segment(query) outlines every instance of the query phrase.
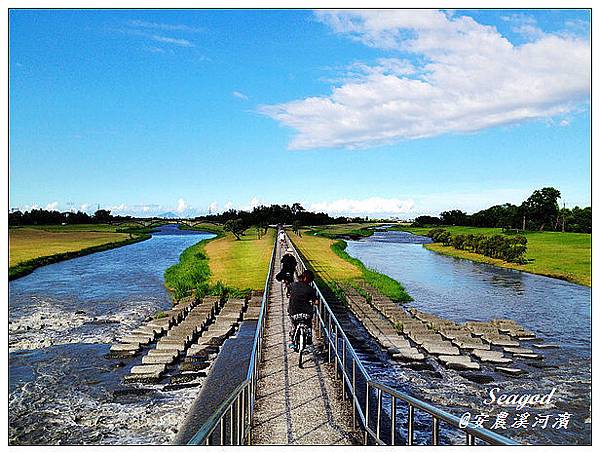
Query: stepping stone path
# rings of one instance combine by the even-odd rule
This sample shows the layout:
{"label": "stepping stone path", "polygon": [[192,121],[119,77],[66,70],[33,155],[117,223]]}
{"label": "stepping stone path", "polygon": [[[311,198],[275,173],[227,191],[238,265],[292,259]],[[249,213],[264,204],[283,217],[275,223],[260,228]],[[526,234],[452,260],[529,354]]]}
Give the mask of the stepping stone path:
{"label": "stepping stone path", "polygon": [[185,298],[171,309],[162,313],[156,318],[137,328],[111,346],[109,357],[120,358],[132,357],[138,354],[143,347],[156,343],[141,359],[141,365],[134,366],[124,380],[127,383],[137,382],[154,383],[160,382],[168,368],[179,361],[180,365],[175,375],[171,375],[171,384],[178,384],[192,382],[199,377],[204,377],[226,339],[234,334],[242,320],[258,320],[262,301],[262,296],[254,295],[249,300],[236,298],[227,300],[211,296],[198,299],[193,297]]}
{"label": "stepping stone path", "polygon": [[[379,292],[365,283],[360,283],[358,289],[348,285],[342,287],[350,309],[369,333],[388,353],[393,359],[408,362],[425,360],[425,354],[432,356],[445,367],[460,370],[481,370],[479,362],[499,365],[494,368],[501,372],[514,375],[525,373],[522,369],[501,366],[512,363],[513,359],[539,359],[543,357],[532,350],[520,347],[520,341],[537,339],[535,334],[509,319],[498,319],[485,322],[469,322],[461,324],[412,308],[407,311]],[[554,348],[554,345],[535,344],[535,348]]]}
{"label": "stepping stone path", "polygon": [[373,307],[358,290],[350,286],[345,286],[343,289],[349,307],[356,317],[364,326],[367,331],[383,349],[387,350],[389,355],[395,360],[404,361],[422,361],[426,357],[410,344],[409,338],[402,333],[398,332],[390,318],[396,318],[399,320],[403,317],[411,318],[406,314],[391,301],[383,298],[378,302],[384,307],[387,313],[382,316],[380,312]]}

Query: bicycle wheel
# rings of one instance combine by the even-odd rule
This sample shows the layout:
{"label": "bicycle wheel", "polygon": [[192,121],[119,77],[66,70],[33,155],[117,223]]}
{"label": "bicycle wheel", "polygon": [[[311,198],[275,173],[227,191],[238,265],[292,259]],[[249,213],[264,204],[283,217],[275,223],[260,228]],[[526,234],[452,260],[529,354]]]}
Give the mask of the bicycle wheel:
{"label": "bicycle wheel", "polygon": [[299,362],[298,364],[299,368],[303,368],[303,363],[302,358],[305,345],[306,339],[305,329],[301,326],[299,330],[298,341]]}

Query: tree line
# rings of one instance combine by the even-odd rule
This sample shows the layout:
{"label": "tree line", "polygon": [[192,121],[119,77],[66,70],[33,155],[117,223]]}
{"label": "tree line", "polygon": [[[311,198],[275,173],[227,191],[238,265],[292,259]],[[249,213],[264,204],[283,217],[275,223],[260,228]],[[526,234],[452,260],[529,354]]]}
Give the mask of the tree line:
{"label": "tree line", "polygon": [[519,205],[508,203],[493,206],[470,215],[460,210],[455,209],[442,212],[439,217],[433,216],[418,216],[412,225],[417,227],[426,226],[453,225],[480,227],[494,227],[506,230],[529,230],[591,233],[592,225],[592,207],[581,208],[577,206],[571,209],[559,206],[558,200],[561,196],[560,191],[550,186],[539,190],[535,190],[532,195]]}
{"label": "tree line", "polygon": [[[261,205],[249,211],[231,209],[219,214],[196,217],[192,220],[224,224],[237,236],[253,225],[265,229],[270,225],[277,224],[293,225],[296,229],[303,225],[314,225],[337,224],[352,222],[365,222],[369,218],[353,217],[332,217],[323,212],[313,212],[305,210],[299,202],[291,205],[280,205],[276,204],[268,206]],[[107,223],[113,221],[125,221],[135,219],[131,216],[114,216],[109,210],[99,209],[93,215],[83,212],[60,212],[55,210],[34,209],[23,212],[19,210],[9,212],[9,225],[13,226],[22,225],[47,225]]]}
{"label": "tree line", "polygon": [[451,246],[460,250],[464,250],[484,255],[489,257],[503,260],[515,263],[525,263],[525,255],[527,251],[527,238],[522,235],[498,235],[500,234],[486,236],[481,234],[451,234],[448,230],[441,228],[436,228],[428,231],[428,236],[435,242],[439,242],[446,246]]}
{"label": "tree line", "polygon": [[60,212],[56,210],[32,209],[29,211],[22,212],[19,210],[9,212],[8,219],[10,226],[28,225],[50,225],[73,224],[94,224],[107,223],[111,221],[132,219],[131,216],[113,216],[109,210],[101,209],[97,210],[93,215],[81,211],[73,212]]}

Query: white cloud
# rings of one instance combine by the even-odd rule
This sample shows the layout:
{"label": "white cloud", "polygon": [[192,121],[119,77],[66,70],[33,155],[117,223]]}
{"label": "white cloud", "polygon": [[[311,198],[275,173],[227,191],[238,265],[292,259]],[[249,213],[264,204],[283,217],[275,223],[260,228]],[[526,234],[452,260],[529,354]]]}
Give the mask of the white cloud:
{"label": "white cloud", "polygon": [[80,211],[84,212],[90,208],[90,204],[86,203],[84,203],[80,205],[79,210]]}
{"label": "white cloud", "polygon": [[128,207],[125,203],[121,203],[121,204],[108,207],[109,208],[103,208],[109,210],[114,214],[123,214],[127,209],[128,211]]}
{"label": "white cloud", "polygon": [[157,42],[176,45],[182,47],[193,47],[194,45],[189,40],[158,35],[150,35],[149,38]]}
{"label": "white cloud", "polygon": [[59,203],[56,201],[53,202],[46,205],[45,209],[49,211],[53,211],[57,209]]}
{"label": "white cloud", "polygon": [[214,214],[218,212],[219,206],[217,202],[215,201],[214,201],[210,203],[208,209],[210,213]]}
{"label": "white cloud", "polygon": [[237,91],[233,91],[232,94],[233,96],[243,100],[248,100],[249,98],[249,97],[241,92]]}
{"label": "white cloud", "polygon": [[264,204],[260,199],[255,196],[250,200],[248,208],[251,210],[254,209],[254,208]]}
{"label": "white cloud", "polygon": [[225,203],[224,208],[225,211],[229,210],[233,208],[233,203],[230,201],[229,201]]}
{"label": "white cloud", "polygon": [[187,209],[188,207],[186,202],[183,198],[179,198],[177,202],[177,206],[176,206],[175,210],[177,213],[181,213]]}
{"label": "white cloud", "polygon": [[372,197],[360,200],[344,199],[327,202],[320,202],[309,204],[309,210],[313,211],[340,214],[368,214],[397,214],[409,212],[414,207],[414,202],[409,199],[404,200],[393,198]]}
{"label": "white cloud", "polygon": [[183,24],[171,24],[151,22],[140,20],[132,20],[127,23],[131,26],[134,27],[167,31],[175,31],[195,33],[203,30],[201,28],[193,27]]}
{"label": "white cloud", "polygon": [[[338,33],[346,35],[368,46],[386,50],[388,55],[396,53],[399,58],[380,59],[373,65],[360,64],[347,72],[348,79],[333,87],[330,95],[310,97],[280,104],[261,106],[258,111],[297,131],[289,145],[293,150],[326,147],[361,148],[450,133],[472,132],[495,126],[530,120],[564,116],[579,109],[588,102],[590,90],[590,42],[582,37],[545,34],[516,47],[493,27],[480,24],[468,16],[452,16],[434,10],[322,11],[317,13],[318,18]],[[405,61],[406,54],[414,58],[412,63]]]}

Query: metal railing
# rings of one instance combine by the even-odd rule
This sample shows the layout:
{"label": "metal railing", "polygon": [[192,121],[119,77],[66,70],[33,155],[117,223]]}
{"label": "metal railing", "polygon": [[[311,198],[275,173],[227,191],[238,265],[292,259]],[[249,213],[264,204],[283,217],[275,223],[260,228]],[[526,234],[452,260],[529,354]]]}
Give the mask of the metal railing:
{"label": "metal railing", "polygon": [[[444,423],[451,428],[464,434],[465,445],[475,445],[477,440],[493,445],[519,445],[516,441],[498,434],[490,430],[476,426],[472,423],[465,424],[456,416],[421,400],[374,380],[366,370],[318,286],[314,284],[319,302],[316,309],[317,332],[324,340],[329,363],[335,360],[335,378],[341,380],[344,388],[343,398],[352,402],[353,425],[355,429],[359,426],[364,433],[364,444],[395,445],[400,441],[407,445],[412,445],[415,441],[415,426],[416,410],[429,416],[431,423],[431,444],[436,445],[440,444],[440,424]],[[294,249],[301,271],[307,269],[307,263],[287,236],[288,247]],[[389,403],[386,414],[384,400]],[[399,401],[404,408],[398,408]]]}
{"label": "metal railing", "polygon": [[270,287],[277,242],[276,238],[273,248],[261,303],[261,307],[259,315],[246,377],[243,381],[216,410],[189,441],[187,445],[234,445],[249,444],[251,440],[251,425],[254,408],[259,365],[262,354],[263,339]]}

